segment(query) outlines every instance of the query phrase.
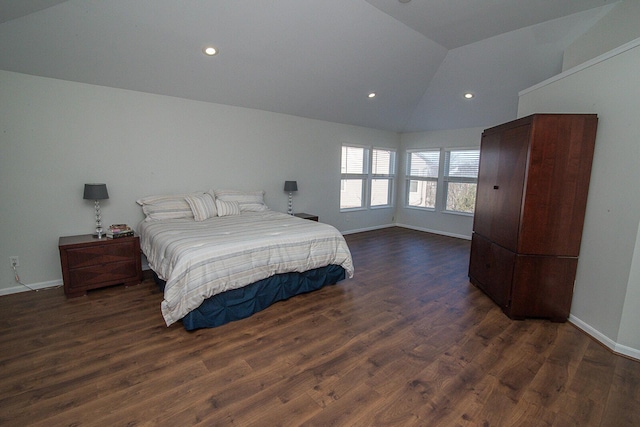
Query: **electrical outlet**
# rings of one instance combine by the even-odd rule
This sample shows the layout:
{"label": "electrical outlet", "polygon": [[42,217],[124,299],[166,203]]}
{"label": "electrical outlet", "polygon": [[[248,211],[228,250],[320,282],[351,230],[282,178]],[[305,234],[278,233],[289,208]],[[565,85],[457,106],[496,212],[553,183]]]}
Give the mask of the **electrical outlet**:
{"label": "electrical outlet", "polygon": [[17,256],[10,256],[10,264],[12,268],[15,267],[19,267],[19,257]]}

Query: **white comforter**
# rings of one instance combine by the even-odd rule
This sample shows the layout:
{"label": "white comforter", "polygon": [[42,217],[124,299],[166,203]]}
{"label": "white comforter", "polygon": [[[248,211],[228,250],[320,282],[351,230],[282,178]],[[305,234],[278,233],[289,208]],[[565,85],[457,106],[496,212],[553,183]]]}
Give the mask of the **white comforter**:
{"label": "white comforter", "polygon": [[151,267],[166,284],[161,309],[167,326],[172,324],[200,305],[206,298],[228,290],[242,287],[273,275],[288,272],[300,272],[333,264],[343,266],[349,278],[353,276],[353,264],[349,249],[342,235],[332,226],[303,219],[276,212],[244,212],[240,215],[212,218],[199,222],[189,219],[181,219],[158,221],[143,221],[140,225],[141,247]]}

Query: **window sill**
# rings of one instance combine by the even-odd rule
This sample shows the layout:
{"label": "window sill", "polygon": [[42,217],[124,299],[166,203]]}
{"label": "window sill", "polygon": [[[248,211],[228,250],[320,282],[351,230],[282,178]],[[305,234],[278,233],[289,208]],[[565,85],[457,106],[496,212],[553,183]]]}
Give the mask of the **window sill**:
{"label": "window sill", "polygon": [[474,213],[461,212],[453,211],[448,211],[446,210],[441,212],[444,214],[457,215],[459,216],[472,217],[474,216]]}
{"label": "window sill", "polygon": [[404,208],[413,210],[422,211],[432,212],[436,212],[435,208],[431,208],[414,206],[409,206],[405,205]]}

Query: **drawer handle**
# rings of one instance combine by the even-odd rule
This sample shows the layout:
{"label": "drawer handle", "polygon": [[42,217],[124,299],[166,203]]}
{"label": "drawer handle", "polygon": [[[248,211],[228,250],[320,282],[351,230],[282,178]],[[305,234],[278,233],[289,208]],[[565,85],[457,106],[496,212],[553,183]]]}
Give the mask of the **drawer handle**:
{"label": "drawer handle", "polygon": [[494,185],[493,188],[494,190],[498,190],[499,188],[499,186],[498,185]]}

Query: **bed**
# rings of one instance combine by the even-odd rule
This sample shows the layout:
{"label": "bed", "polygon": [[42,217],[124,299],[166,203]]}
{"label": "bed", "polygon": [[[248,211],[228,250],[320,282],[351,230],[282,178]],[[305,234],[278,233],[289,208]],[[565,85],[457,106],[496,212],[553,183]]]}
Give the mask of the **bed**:
{"label": "bed", "polygon": [[187,330],[217,326],[249,316],[276,302],[301,293],[313,291],[353,276],[353,264],[349,249],[342,235],[332,226],[268,210],[263,201],[263,192],[242,192],[227,190],[212,190],[208,192],[166,196],[151,196],[137,201],[142,207],[146,217],[138,226],[142,250],[164,293],[161,309],[167,327],[181,320]]}

